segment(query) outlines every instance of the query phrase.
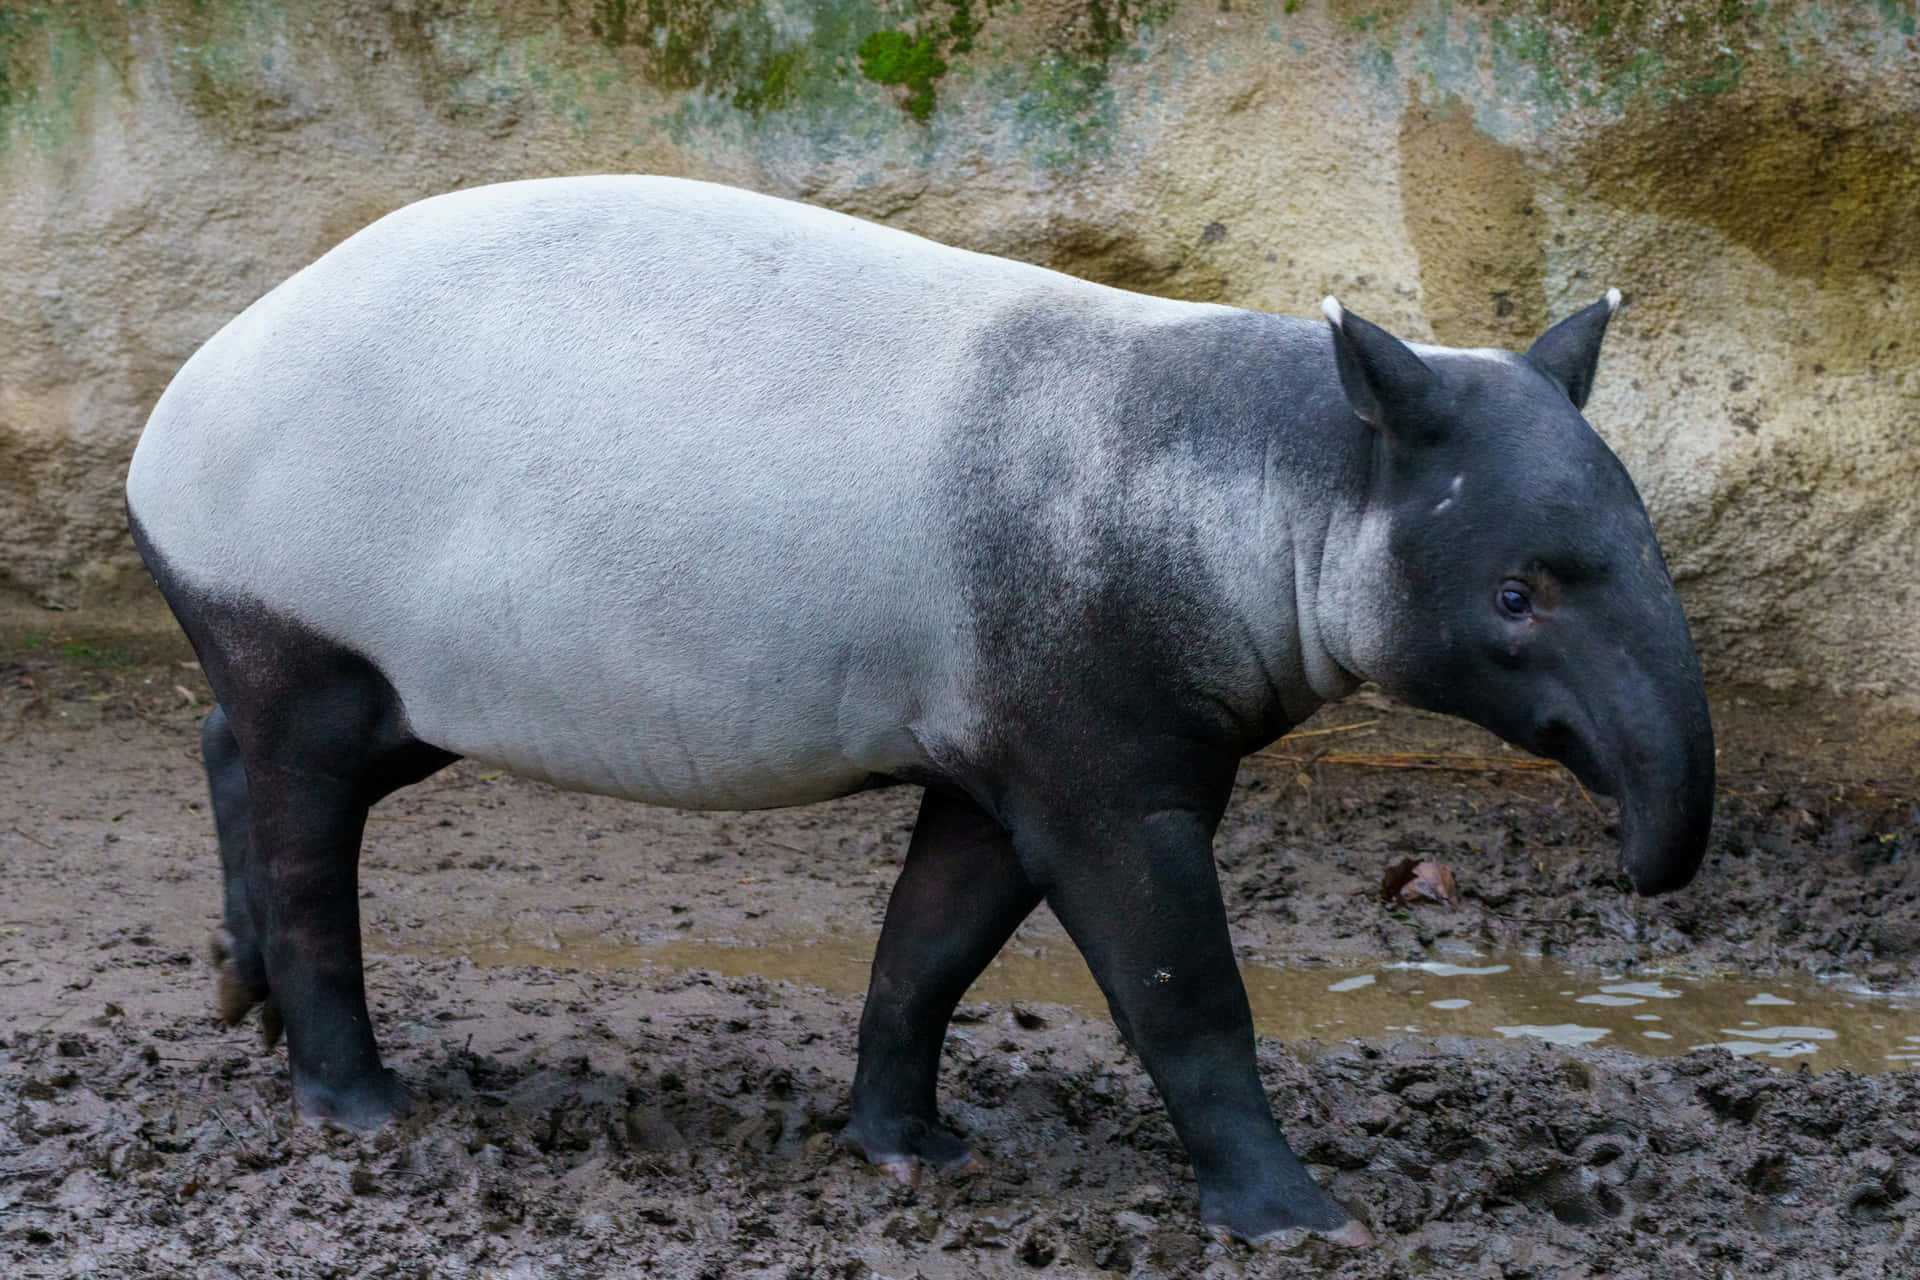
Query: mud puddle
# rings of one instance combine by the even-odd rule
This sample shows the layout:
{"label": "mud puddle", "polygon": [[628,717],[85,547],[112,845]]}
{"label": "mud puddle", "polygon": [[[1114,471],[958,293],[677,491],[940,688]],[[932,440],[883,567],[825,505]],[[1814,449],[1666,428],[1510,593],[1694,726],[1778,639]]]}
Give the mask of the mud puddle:
{"label": "mud puddle", "polygon": [[[1540,1040],[1565,1046],[1600,1044],[1652,1057],[1671,1057],[1714,1047],[1783,1067],[1881,1072],[1920,1064],[1920,992],[1876,993],[1840,985],[1582,970],[1521,955],[1490,955],[1454,962],[1384,963],[1372,966],[1242,964],[1257,1033],[1285,1041],[1383,1039],[1406,1035]],[[651,944],[615,943],[596,935],[551,936],[543,941],[505,934],[468,934],[432,941],[374,939],[372,949],[393,954],[465,959],[481,967],[531,967],[604,973],[708,970],[726,976],[790,981],[856,997],[866,989],[875,937],[678,940]],[[1058,1004],[1095,1018],[1105,1016],[1105,1000],[1081,958],[1068,947],[1016,947],[1003,952],[968,993],[967,1002]]]}

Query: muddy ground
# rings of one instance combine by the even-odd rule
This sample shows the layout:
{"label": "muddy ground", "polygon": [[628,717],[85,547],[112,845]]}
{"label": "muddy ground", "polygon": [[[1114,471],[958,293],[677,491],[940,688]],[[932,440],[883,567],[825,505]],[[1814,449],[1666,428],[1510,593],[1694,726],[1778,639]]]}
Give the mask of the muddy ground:
{"label": "muddy ground", "polygon": [[[1261,1043],[1268,1089],[1294,1147],[1380,1237],[1367,1253],[1254,1251],[1199,1230],[1191,1174],[1145,1077],[1101,1013],[1041,1003],[969,1002],[948,1043],[946,1113],[989,1159],[983,1171],[910,1190],[888,1184],[835,1145],[852,1068],[858,997],[799,982],[656,966],[573,966],[569,939],[669,944],[859,937],[877,926],[917,802],[904,788],[795,812],[688,815],[563,794],[464,762],[380,807],[370,830],[362,891],[377,1034],[425,1104],[397,1130],[355,1138],[292,1125],[282,1055],[215,1021],[205,939],[219,912],[216,861],[195,744],[207,690],[178,640],[47,628],[0,635],[0,1270],[10,1275],[935,1277],[989,1275],[1920,1276],[1920,1076],[1784,1070],[1713,1049],[1658,1061],[1607,1048],[1411,1037]],[[1627,897],[1603,802],[1590,801],[1563,771],[1521,768],[1488,736],[1365,697],[1334,707],[1246,768],[1219,845],[1223,883],[1244,959],[1293,966],[1531,951],[1617,974],[1730,972],[1905,988],[1920,982],[1920,728],[1847,705],[1721,692],[1721,811],[1711,853],[1694,887],[1656,902]],[[1385,866],[1404,856],[1441,859],[1458,877],[1459,908],[1384,906],[1375,891]],[[1014,943],[1032,952],[1066,945],[1043,912]]]}

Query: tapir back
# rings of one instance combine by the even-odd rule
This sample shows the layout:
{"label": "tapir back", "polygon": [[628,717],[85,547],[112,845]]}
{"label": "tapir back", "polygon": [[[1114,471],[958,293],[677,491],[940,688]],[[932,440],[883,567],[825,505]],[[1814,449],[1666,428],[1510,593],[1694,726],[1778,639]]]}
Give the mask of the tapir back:
{"label": "tapir back", "polygon": [[[747,807],[820,799],[925,764],[928,750],[975,733],[966,588],[947,536],[941,461],[962,421],[978,351],[1001,314],[1037,305],[1139,326],[1190,319],[1196,310],[957,250],[841,215],[710,185],[646,177],[511,183],[423,201],[369,227],[265,297],[200,350],[159,402],[133,460],[128,503],[148,545],[185,589],[259,606],[364,655],[389,679],[421,741],[572,786],[684,806]],[[1100,416],[1116,372],[1085,361],[1049,373],[1048,415],[1069,435]]]}

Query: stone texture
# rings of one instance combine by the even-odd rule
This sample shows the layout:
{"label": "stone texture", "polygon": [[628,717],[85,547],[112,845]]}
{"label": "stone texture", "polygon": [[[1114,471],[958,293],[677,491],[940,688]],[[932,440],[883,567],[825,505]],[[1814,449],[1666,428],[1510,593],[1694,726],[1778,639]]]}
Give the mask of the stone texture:
{"label": "stone texture", "polygon": [[1884,694],[1920,708],[1920,59],[1911,4],[1507,0],[1482,4],[1103,0],[634,0],[315,4],[150,0],[0,6],[0,590],[73,604],[139,580],[120,509],[123,468],[151,402],[194,347],[255,297],[366,222],[414,198],[479,181],[601,170],[668,172],[735,182],[1132,288],[1307,315],[1325,292],[1414,338],[1514,345],[1613,284],[1627,293],[1589,414],[1637,476],[1671,556],[1711,678]]}

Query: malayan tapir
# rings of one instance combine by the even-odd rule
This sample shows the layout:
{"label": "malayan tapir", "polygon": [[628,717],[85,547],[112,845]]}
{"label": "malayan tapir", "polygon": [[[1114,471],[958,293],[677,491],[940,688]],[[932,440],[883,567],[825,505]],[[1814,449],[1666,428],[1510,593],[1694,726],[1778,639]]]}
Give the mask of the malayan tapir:
{"label": "malayan tapir", "polygon": [[1299,1164],[1269,1113],[1210,848],[1241,758],[1364,680],[1566,763],[1589,788],[1619,798],[1627,874],[1644,894],[1686,885],[1701,859],[1712,814],[1714,755],[1703,683],[1680,604],[1635,485],[1581,415],[1617,292],[1572,314],[1522,354],[1407,344],[1328,299],[1323,322],[1139,296],[788,201],[698,182],[621,175],[508,183],[427,199],[375,222],[256,302],[196,353],[160,399],[134,455],[127,490],[133,538],[198,654],[218,703],[202,733],[225,880],[221,1011],[235,1020],[257,1001],[284,1031],[299,1115],[358,1129],[406,1111],[409,1094],[380,1060],[365,1003],[355,865],[370,804],[464,756],[582,791],[705,810],[797,805],[897,783],[926,790],[883,926],[862,1021],[846,1143],[902,1177],[970,1158],[936,1109],[936,1069],[954,1005],[1026,915],[1045,900],[1072,936],[1161,1094],[1195,1168],[1204,1220],[1244,1239],[1314,1230],[1359,1244],[1367,1233]]}

